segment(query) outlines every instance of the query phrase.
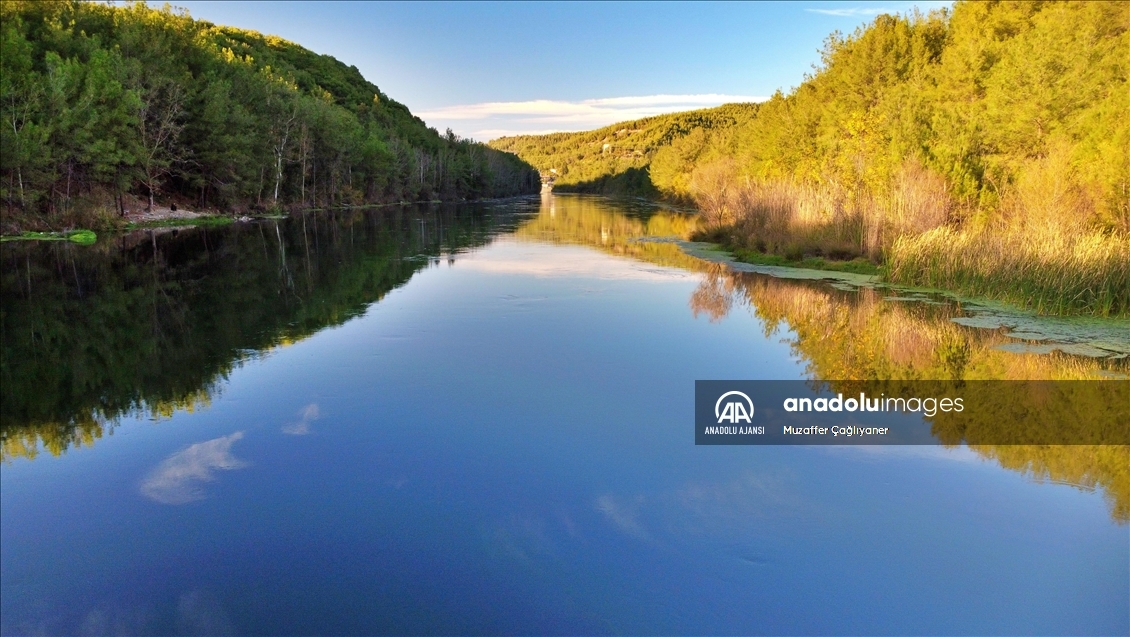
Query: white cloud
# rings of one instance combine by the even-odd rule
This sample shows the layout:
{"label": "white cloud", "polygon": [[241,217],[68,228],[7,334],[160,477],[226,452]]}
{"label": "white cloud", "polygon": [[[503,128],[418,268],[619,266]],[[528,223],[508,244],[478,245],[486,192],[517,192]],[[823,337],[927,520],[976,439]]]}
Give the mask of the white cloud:
{"label": "white cloud", "polygon": [[473,131],[472,136],[480,139],[496,137],[505,134],[542,134],[552,132],[587,130],[621,122],[668,113],[712,107],[727,103],[765,101],[766,97],[742,95],[714,94],[631,96],[570,101],[545,99],[508,102],[490,102],[442,107],[423,111],[416,114],[439,130],[448,126]]}
{"label": "white cloud", "polygon": [[867,16],[873,16],[890,12],[890,9],[870,7],[854,7],[850,8],[824,9],[806,8],[805,12],[844,17]]}
{"label": "white cloud", "polygon": [[851,17],[864,18],[876,16],[885,13],[893,14],[898,13],[905,14],[915,8],[921,11],[925,12],[950,6],[953,2],[936,0],[919,0],[915,1],[906,1],[879,3],[880,6],[845,6],[829,3],[823,5],[829,8],[804,8],[806,12],[839,17]]}
{"label": "white cloud", "polygon": [[194,444],[183,450],[173,454],[160,463],[143,481],[140,488],[142,494],[157,502],[164,504],[181,504],[205,498],[199,483],[215,481],[214,470],[230,470],[242,468],[248,464],[232,456],[230,451],[232,444],[243,437],[243,432],[237,432],[230,435]]}
{"label": "white cloud", "polygon": [[556,128],[536,129],[502,128],[489,128],[476,130],[469,134],[471,137],[478,140],[490,140],[505,136],[526,135],[537,135],[548,134],[562,131]]}

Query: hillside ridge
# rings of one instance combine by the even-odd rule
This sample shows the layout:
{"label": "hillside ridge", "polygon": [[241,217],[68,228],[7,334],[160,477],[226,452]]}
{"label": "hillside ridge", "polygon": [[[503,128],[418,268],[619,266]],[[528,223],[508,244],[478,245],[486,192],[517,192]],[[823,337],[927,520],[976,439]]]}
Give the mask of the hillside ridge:
{"label": "hillside ridge", "polygon": [[660,193],[651,185],[647,170],[655,154],[676,140],[698,129],[708,130],[734,127],[754,116],[759,105],[755,103],[731,103],[715,107],[653,116],[616,123],[589,131],[501,137],[487,142],[491,147],[517,154],[545,174],[555,169],[555,189],[565,192],[584,192],[656,196]]}

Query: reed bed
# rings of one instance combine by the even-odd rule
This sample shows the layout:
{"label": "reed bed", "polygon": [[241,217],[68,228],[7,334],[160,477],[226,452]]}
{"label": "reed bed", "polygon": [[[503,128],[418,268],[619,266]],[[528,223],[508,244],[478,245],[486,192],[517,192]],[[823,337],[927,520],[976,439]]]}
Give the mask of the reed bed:
{"label": "reed bed", "polygon": [[692,191],[706,223],[699,236],[734,248],[781,256],[796,262],[815,255],[843,261],[863,256],[884,266],[885,276],[891,282],[950,290],[965,294],[1010,302],[1046,314],[1082,314],[1107,317],[1130,316],[1130,228],[1103,222],[1093,200],[1053,158],[1032,165],[993,208],[959,207],[949,195],[945,181],[913,160],[907,160],[882,189],[856,184],[853,188],[832,180],[810,183],[785,180],[755,180],[738,175],[732,163],[720,162],[696,168]]}
{"label": "reed bed", "polygon": [[1051,230],[1022,232],[964,230],[940,227],[918,235],[908,235],[897,238],[886,258],[886,276],[891,282],[955,290],[966,294],[1011,302],[1045,314],[1087,314],[1106,317],[1130,315],[1130,236],[1118,232],[1069,234]]}
{"label": "reed bed", "polygon": [[798,260],[806,256],[820,256],[846,260],[862,256],[878,263],[897,237],[909,233],[919,233],[949,222],[954,207],[943,180],[914,161],[907,161],[892,178],[890,186],[881,197],[866,189],[837,182],[805,183],[787,179],[759,180],[738,176],[733,162],[724,160],[695,169],[691,187],[693,197],[707,224],[706,233],[732,246]]}

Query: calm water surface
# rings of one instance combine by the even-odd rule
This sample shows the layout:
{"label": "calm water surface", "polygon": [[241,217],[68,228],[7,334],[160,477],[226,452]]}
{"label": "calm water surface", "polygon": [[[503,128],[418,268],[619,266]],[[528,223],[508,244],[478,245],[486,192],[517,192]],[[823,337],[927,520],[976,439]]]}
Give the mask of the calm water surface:
{"label": "calm water surface", "polygon": [[1123,448],[695,447],[692,427],[695,378],[810,379],[861,377],[1084,378],[1125,374],[1125,359],[1015,353],[1014,338],[952,321],[968,312],[952,303],[891,301],[889,292],[734,273],[687,256],[671,243],[638,239],[678,234],[693,220],[641,204],[563,196],[483,206],[361,212],[105,239],[95,246],[3,245],[3,433],[0,628],[4,634],[1127,634],[1130,630],[1130,510]]}

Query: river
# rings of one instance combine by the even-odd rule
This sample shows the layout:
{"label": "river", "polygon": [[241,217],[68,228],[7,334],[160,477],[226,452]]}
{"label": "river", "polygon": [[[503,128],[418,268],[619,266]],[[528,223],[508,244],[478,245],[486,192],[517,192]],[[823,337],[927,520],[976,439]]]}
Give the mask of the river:
{"label": "river", "polygon": [[1130,631],[1130,454],[1125,446],[695,446],[692,428],[695,379],[1127,379],[1130,334],[1124,322],[1037,319],[1003,308],[845,280],[786,278],[728,268],[675,241],[695,218],[643,202],[549,194],[538,199],[296,215],[284,220],[121,234],[87,247],[60,242],[3,244],[2,497],[0,501],[0,633],[13,634],[1126,634]]}

